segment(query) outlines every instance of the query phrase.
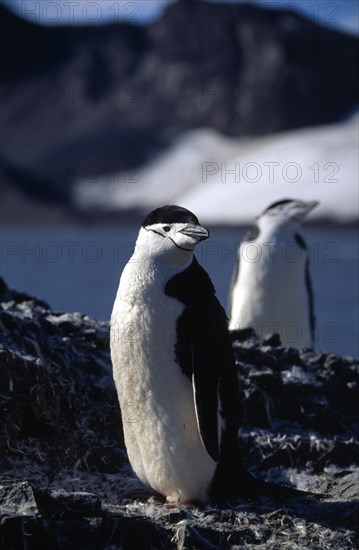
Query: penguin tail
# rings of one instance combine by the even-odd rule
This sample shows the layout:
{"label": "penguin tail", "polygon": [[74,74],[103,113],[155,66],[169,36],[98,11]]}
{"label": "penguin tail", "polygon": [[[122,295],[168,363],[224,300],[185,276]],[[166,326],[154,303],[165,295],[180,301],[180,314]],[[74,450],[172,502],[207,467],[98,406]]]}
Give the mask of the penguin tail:
{"label": "penguin tail", "polygon": [[220,504],[236,501],[244,499],[251,500],[264,497],[276,500],[288,500],[300,498],[313,498],[320,499],[326,496],[301,490],[281,484],[277,484],[256,478],[244,467],[241,461],[237,461],[235,468],[230,468],[228,464],[219,463],[214,476],[210,492],[210,499],[213,503]]}

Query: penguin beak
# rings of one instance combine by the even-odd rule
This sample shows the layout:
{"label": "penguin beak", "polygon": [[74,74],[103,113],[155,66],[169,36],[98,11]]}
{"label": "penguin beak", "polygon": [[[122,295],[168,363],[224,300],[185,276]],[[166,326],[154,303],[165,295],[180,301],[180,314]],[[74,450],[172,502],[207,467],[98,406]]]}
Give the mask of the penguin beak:
{"label": "penguin beak", "polygon": [[305,212],[303,212],[303,218],[307,216],[319,203],[319,201],[309,201],[303,204],[305,204]]}
{"label": "penguin beak", "polygon": [[319,203],[318,201],[310,201],[306,202],[302,201],[303,202],[299,203],[298,208],[295,208],[293,214],[292,218],[300,223],[302,223],[309,214]]}
{"label": "penguin beak", "polygon": [[200,242],[208,238],[209,236],[209,231],[203,227],[201,226],[188,226],[179,231],[181,233],[189,237],[193,238],[196,242]]}
{"label": "penguin beak", "polygon": [[317,206],[319,205],[319,201],[310,201],[312,202],[307,202],[306,204],[308,208],[308,212],[309,212]]}

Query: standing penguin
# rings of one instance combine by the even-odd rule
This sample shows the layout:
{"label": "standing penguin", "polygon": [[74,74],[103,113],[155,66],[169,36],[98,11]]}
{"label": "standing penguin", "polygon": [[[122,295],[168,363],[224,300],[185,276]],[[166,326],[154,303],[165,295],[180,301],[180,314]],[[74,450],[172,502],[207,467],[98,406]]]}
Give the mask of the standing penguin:
{"label": "standing penguin", "polygon": [[251,325],[262,338],[278,332],[283,345],[299,348],[308,348],[313,346],[314,336],[314,323],[313,300],[307,248],[301,233],[301,225],[307,215],[319,203],[315,201],[307,202],[291,199],[284,199],[269,205],[257,219],[257,233],[244,239],[239,248],[236,268],[233,278],[230,300],[230,330],[242,329]]}
{"label": "standing penguin", "polygon": [[153,211],[146,218],[139,232],[134,254],[125,267],[121,277],[111,319],[111,352],[114,379],[122,412],[125,442],[132,468],[143,483],[166,497],[167,501],[182,503],[195,502],[204,503],[210,498],[220,501],[238,492],[238,484],[250,482],[253,478],[242,469],[237,452],[237,437],[239,425],[239,405],[237,376],[228,329],[227,317],[217,298],[210,278],[193,255],[196,245],[209,237],[208,232],[191,212],[179,206],[164,206]]}

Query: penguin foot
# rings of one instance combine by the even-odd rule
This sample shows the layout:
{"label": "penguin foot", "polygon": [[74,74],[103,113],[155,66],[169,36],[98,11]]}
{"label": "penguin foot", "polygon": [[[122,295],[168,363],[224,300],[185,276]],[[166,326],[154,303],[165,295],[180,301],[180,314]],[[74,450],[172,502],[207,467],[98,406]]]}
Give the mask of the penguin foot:
{"label": "penguin foot", "polygon": [[164,497],[160,494],[153,491],[144,489],[145,490],[139,490],[131,492],[127,497],[127,499],[132,500],[146,500],[153,499],[162,503],[165,501]]}
{"label": "penguin foot", "polygon": [[203,505],[199,502],[194,500],[188,499],[190,500],[184,500],[174,499],[170,497],[167,497],[165,505],[165,507],[169,508],[184,507],[200,507]]}

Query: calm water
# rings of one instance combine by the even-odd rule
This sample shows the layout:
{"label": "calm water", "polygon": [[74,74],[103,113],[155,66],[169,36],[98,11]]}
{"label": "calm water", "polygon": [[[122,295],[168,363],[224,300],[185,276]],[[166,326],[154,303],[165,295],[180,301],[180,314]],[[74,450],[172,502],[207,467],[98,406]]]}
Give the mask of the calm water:
{"label": "calm water", "polygon": [[[1,273],[10,287],[38,296],[48,302],[52,308],[58,311],[80,311],[102,319],[109,319],[121,272],[133,250],[138,228],[118,229],[90,229],[77,228],[3,229],[1,236]],[[307,228],[305,230],[305,238],[310,249],[312,278],[314,290],[317,324],[317,349],[358,357],[359,292],[358,238],[354,229],[330,228]],[[218,296],[223,305],[227,308],[227,296],[237,247],[244,233],[242,229],[224,228],[212,228],[210,239],[198,247],[196,256],[209,273],[216,287]]]}

